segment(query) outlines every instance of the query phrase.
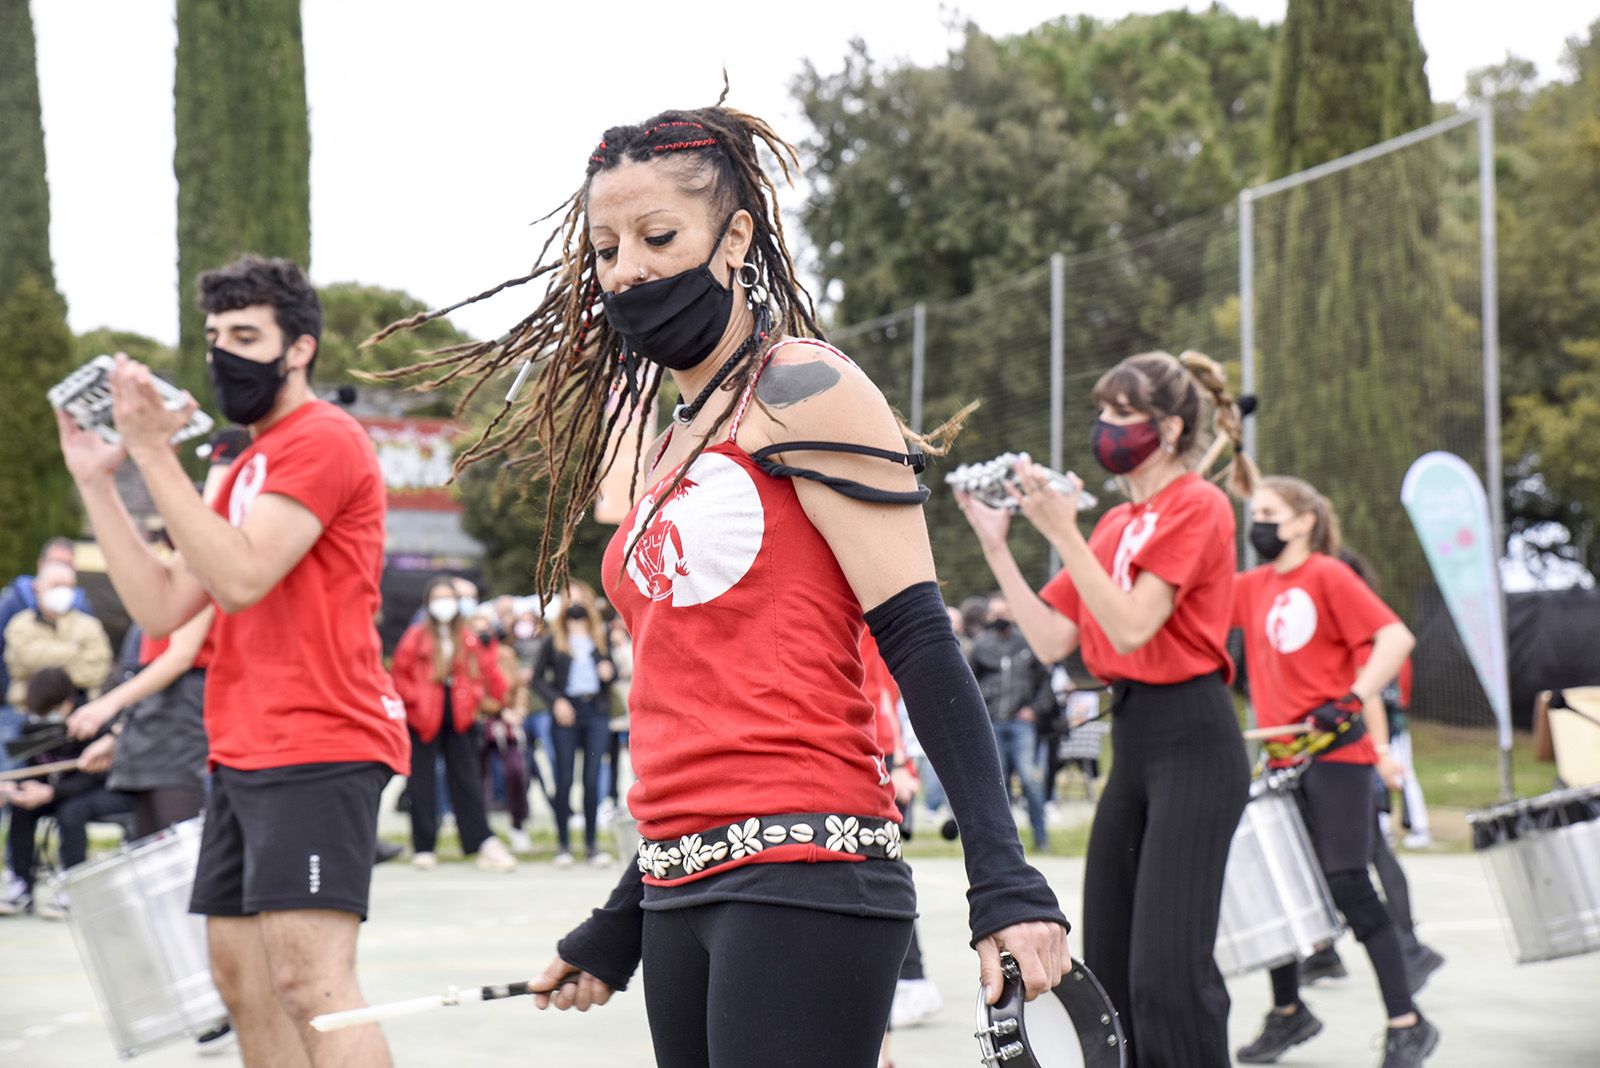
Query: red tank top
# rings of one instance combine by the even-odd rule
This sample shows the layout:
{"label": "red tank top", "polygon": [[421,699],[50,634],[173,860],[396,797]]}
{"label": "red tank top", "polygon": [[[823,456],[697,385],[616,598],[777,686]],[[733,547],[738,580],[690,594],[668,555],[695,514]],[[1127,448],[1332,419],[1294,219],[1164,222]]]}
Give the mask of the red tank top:
{"label": "red tank top", "polygon": [[[623,617],[633,638],[634,679],[630,697],[631,754],[637,779],[627,798],[643,838],[665,840],[754,817],[794,813],[834,813],[900,819],[875,735],[874,710],[862,691],[862,611],[827,542],[807,518],[791,481],[768,476],[734,440],[751,397],[748,390],[739,402],[726,439],[708,446],[648,525],[624,568],[624,553],[637,536],[657,497],[671,486],[679,468],[663,473],[621,523],[605,554],[603,578],[607,596]],[[713,873],[747,863],[863,859],[791,842],[718,866]],[[644,880],[657,886],[688,882],[711,873],[701,872],[678,881]]]}

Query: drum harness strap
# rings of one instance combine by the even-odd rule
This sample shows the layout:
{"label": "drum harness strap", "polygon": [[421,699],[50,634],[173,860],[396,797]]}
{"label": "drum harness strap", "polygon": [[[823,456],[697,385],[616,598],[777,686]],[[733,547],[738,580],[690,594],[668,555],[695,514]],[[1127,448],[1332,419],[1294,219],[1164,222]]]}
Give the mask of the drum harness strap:
{"label": "drum harness strap", "polygon": [[1264,748],[1268,756],[1274,760],[1311,759],[1342,748],[1359,740],[1367,735],[1361,699],[1352,692],[1337,700],[1318,707],[1310,712],[1304,720],[1314,729],[1287,742],[1266,741]]}

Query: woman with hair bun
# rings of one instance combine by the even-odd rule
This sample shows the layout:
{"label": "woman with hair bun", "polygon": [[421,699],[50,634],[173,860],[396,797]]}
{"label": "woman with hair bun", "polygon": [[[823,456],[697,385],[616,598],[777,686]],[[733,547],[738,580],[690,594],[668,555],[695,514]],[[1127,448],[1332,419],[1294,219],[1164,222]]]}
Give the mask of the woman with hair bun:
{"label": "woman with hair bun", "polygon": [[1055,664],[1079,648],[1089,671],[1111,685],[1113,763],[1091,827],[1084,891],[1084,956],[1123,1015],[1132,1054],[1145,1066],[1226,1066],[1229,997],[1213,956],[1226,855],[1247,798],[1249,772],[1227,683],[1233,668],[1225,649],[1235,565],[1235,518],[1228,496],[1192,470],[1205,445],[1207,420],[1236,450],[1226,477],[1240,497],[1253,489],[1254,467],[1242,451],[1241,416],[1218,364],[1202,354],[1152,352],[1127,358],[1100,377],[1092,396],[1100,411],[1091,435],[1095,457],[1107,471],[1124,479],[1132,501],[1108,510],[1086,540],[1077,526],[1079,489],[1056,490],[1038,465],[1022,461],[1016,471],[1022,512],[1059,553],[1063,570],[1035,594],[1008,548],[1009,515],[962,494],[959,501],[1024,635],[1041,661]]}
{"label": "woman with hair bun", "polygon": [[[1307,722],[1313,730],[1300,741],[1288,735],[1267,742],[1270,766],[1281,767],[1310,760],[1298,783],[1301,810],[1335,904],[1372,961],[1388,1019],[1383,1068],[1411,1068],[1422,1063],[1440,1041],[1437,1029],[1416,1011],[1400,933],[1372,884],[1368,871],[1375,823],[1372,769],[1394,786],[1404,773],[1390,753],[1381,692],[1396,676],[1415,643],[1410,631],[1340,556],[1339,520],[1327,499],[1302,479],[1274,475],[1263,480],[1251,499],[1250,542],[1265,562],[1234,579],[1233,623],[1243,629],[1251,699],[1258,724],[1267,728]],[[1299,998],[1299,965],[1292,963],[1271,970],[1273,1004],[1256,1039],[1237,1052],[1242,1063],[1273,1063],[1286,1050],[1317,1035],[1323,1026]]]}
{"label": "woman with hair bun", "polygon": [[504,456],[548,490],[538,589],[562,587],[572,538],[625,437],[669,377],[679,398],[667,433],[643,450],[632,504],[603,558],[605,592],[634,636],[630,723],[634,783],[627,796],[642,844],[607,903],[557,945],[558,955],[534,982],[539,1007],[590,1009],[626,985],[640,961],[656,1062],[662,1066],[867,1066],[876,1063],[916,910],[915,888],[900,850],[900,814],[862,684],[861,632],[870,629],[965,832],[970,935],[992,1001],[1002,994],[1001,950],[1017,959],[1029,998],[1051,990],[1070,969],[1066,922],[1045,879],[1026,863],[1005,795],[987,714],[941,602],[915,472],[922,467],[882,395],[852,362],[824,342],[787,247],[762,149],[788,178],[795,153],[763,120],[718,104],[606,130],[538,265],[522,280],[548,283],[532,311],[499,339],[441,354],[431,365],[441,379],[467,378],[476,386],[520,364],[532,396],[507,408],[461,462]]}

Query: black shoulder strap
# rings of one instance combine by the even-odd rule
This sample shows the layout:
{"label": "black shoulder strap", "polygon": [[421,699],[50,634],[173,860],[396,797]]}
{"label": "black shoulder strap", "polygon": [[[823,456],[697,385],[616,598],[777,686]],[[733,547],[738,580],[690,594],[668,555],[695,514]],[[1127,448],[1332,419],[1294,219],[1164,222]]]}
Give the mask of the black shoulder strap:
{"label": "black shoulder strap", "polygon": [[930,489],[921,485],[914,491],[890,491],[867,485],[858,481],[829,475],[815,470],[776,462],[769,458],[774,454],[798,451],[825,451],[849,453],[882,459],[909,467],[919,475],[926,467],[926,456],[918,452],[901,453],[849,442],[793,441],[766,446],[753,453],[751,458],[767,475],[778,478],[803,478],[820,483],[846,496],[871,503],[921,505],[930,497]]}

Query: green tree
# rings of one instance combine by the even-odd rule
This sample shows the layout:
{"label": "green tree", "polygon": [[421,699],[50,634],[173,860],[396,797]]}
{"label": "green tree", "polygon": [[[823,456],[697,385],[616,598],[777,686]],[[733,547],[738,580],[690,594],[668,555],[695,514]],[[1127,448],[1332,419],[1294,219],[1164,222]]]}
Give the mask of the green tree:
{"label": "green tree", "polygon": [[55,284],[49,244],[49,202],[33,27],[28,0],[0,0],[0,292],[9,292],[25,274],[34,274],[44,285],[53,289]]}
{"label": "green tree", "polygon": [[0,378],[13,402],[0,429],[0,498],[8,502],[8,520],[0,531],[0,571],[8,575],[30,569],[40,544],[47,536],[77,533],[76,500],[59,451],[53,416],[44,399],[46,391],[71,370],[73,357],[64,301],[56,291],[49,245],[49,203],[33,28],[28,0],[0,0]]}
{"label": "green tree", "polygon": [[[354,384],[366,394],[380,389],[358,378],[354,372],[388,370],[419,363],[424,352],[472,340],[446,319],[436,319],[414,330],[398,332],[376,346],[362,348],[363,342],[384,326],[429,309],[422,301],[402,291],[344,281],[318,288],[325,316],[314,376],[318,389]],[[409,414],[447,417],[452,414],[458,391],[423,395],[388,391]]]}
{"label": "green tree", "polygon": [[110,327],[100,327],[74,337],[74,363],[80,365],[99,355],[123,352],[169,378],[176,370],[177,352],[174,347],[133,331],[118,330]]}
{"label": "green tree", "polygon": [[36,274],[29,272],[0,296],[0,380],[5,381],[7,397],[14,398],[0,426],[0,499],[6,502],[6,522],[0,525],[0,572],[9,575],[31,572],[40,545],[50,536],[77,536],[80,524],[72,482],[60,453],[53,411],[44,399],[47,391],[71,368],[72,337],[66,325],[66,308],[59,295]]}
{"label": "green tree", "polygon": [[[1015,449],[1048,455],[1049,283],[1044,264],[1052,252],[1073,253],[1067,281],[1068,465],[1086,472],[1087,394],[1098,373],[1124,355],[1153,348],[1199,348],[1227,360],[1237,344],[1237,243],[1220,210],[1258,170],[1273,29],[1215,9],[1202,14],[1174,12],[1106,23],[1087,18],[1063,18],[1016,37],[996,39],[971,28],[945,63],[930,67],[877,65],[857,42],[839,74],[825,77],[808,67],[794,87],[814,130],[804,143],[813,187],[804,215],[835,322],[844,327],[926,299],[927,319],[926,425],[976,398],[984,404],[929,482],[956,464]],[[948,598],[987,590],[993,582],[963,521],[941,487],[928,504],[929,524]],[[911,322],[906,318],[842,335],[842,343],[904,411],[909,380]],[[1043,581],[1047,555],[1040,539],[1016,540],[1024,572]]]}
{"label": "green tree", "polygon": [[1425,58],[1415,27],[1412,0],[1290,0],[1281,29],[1272,89],[1266,159],[1269,178],[1283,177],[1420,127],[1434,118],[1424,66]]}
{"label": "green tree", "polygon": [[1600,441],[1600,181],[1600,20],[1584,35],[1569,41],[1564,61],[1569,77],[1538,87],[1531,64],[1515,59],[1474,74],[1470,94],[1495,106],[1497,119],[1502,383],[1506,406],[1505,459],[1511,472],[1508,513],[1513,530],[1551,519],[1567,525],[1585,565],[1600,573],[1600,470],[1595,443]]}
{"label": "green tree", "polygon": [[[1447,223],[1441,203],[1441,148],[1429,142],[1256,201],[1257,318],[1263,404],[1258,415],[1261,461],[1268,470],[1305,477],[1333,500],[1349,542],[1372,557],[1399,611],[1413,618],[1412,594],[1429,574],[1396,502],[1403,473],[1418,454],[1451,447],[1476,466],[1483,462],[1482,431],[1458,439],[1446,429],[1467,423],[1481,428],[1480,392],[1450,384],[1475,379],[1479,360],[1468,331],[1477,325],[1452,304],[1444,248]],[[1269,177],[1278,177],[1348,154],[1428,123],[1434,117],[1409,0],[1291,0],[1280,35],[1265,155]]]}
{"label": "green tree", "polygon": [[948,299],[1017,275],[1057,251],[1081,251],[1150,232],[1226,203],[1259,166],[1259,132],[1271,59],[1272,29],[1217,9],[1204,14],[1174,12],[1110,22],[1068,17],[1013,38],[996,39],[969,25],[961,45],[941,65],[882,67],[855,41],[840,73],[824,76],[808,64],[793,87],[813,130],[804,143],[811,186],[803,217],[836,322],[851,324],[921,300]]}
{"label": "green tree", "polygon": [[289,258],[308,268],[310,255],[309,134],[300,7],[294,0],[178,0],[175,88],[176,142],[174,166],[178,182],[180,332],[178,381],[198,397],[208,397],[203,320],[194,302],[196,275],[248,251]]}
{"label": "green tree", "polygon": [[[537,552],[544,527],[544,490],[542,484],[535,493],[525,493],[514,472],[501,473],[489,465],[479,464],[468,469],[457,481],[457,491],[464,509],[463,529],[486,547],[483,570],[488,589],[532,592]],[[591,516],[579,527],[570,550],[570,574],[599,588],[603,553],[616,528],[593,521]]]}

